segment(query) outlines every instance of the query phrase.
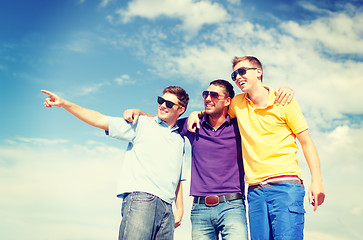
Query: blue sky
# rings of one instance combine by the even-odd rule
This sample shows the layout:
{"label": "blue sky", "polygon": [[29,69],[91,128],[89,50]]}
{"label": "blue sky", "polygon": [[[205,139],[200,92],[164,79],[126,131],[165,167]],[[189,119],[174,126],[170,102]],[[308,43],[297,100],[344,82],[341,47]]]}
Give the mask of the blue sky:
{"label": "blue sky", "polygon": [[[362,168],[363,112],[363,95],[360,91],[363,73],[363,2],[358,0],[338,1],[302,1],[266,0],[252,1],[238,0],[216,1],[134,0],[128,1],[106,0],[93,1],[87,0],[44,1],[6,0],[0,4],[0,106],[1,111],[0,138],[0,235],[5,239],[116,239],[120,217],[120,200],[115,197],[118,174],[126,143],[105,137],[103,132],[80,122],[62,109],[43,107],[44,95],[39,90],[46,89],[80,105],[113,116],[120,116],[126,108],[140,108],[152,114],[156,113],[156,98],[167,85],[180,85],[186,89],[191,98],[187,113],[203,108],[201,94],[211,80],[220,78],[230,80],[231,61],[234,56],[253,55],[258,57],[264,65],[264,82],[272,87],[287,86],[293,88],[306,118],[320,155],[327,202],[314,213],[306,201],[305,239],[360,239],[361,235],[359,230],[363,223],[362,187],[359,181]],[[185,188],[185,212],[182,225],[176,232],[176,239],[190,239],[190,201],[187,182]],[[308,166],[300,152],[300,162],[307,188],[310,182]]]}

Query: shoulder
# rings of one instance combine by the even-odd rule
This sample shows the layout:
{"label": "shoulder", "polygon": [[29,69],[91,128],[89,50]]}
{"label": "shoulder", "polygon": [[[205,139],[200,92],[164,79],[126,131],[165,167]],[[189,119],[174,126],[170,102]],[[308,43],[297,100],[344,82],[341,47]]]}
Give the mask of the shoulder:
{"label": "shoulder", "polygon": [[188,118],[186,117],[184,118],[178,119],[177,123],[178,125],[180,135],[185,136],[188,134],[187,126]]}
{"label": "shoulder", "polygon": [[248,95],[246,93],[243,93],[236,95],[232,100],[242,99],[246,97],[244,96]]}
{"label": "shoulder", "polygon": [[[246,95],[248,94],[244,93],[243,94],[239,94],[235,96],[232,100],[230,105],[230,109],[232,110],[237,107],[239,108],[240,107],[244,105],[246,101]],[[233,115],[232,117],[234,117]]]}
{"label": "shoulder", "polygon": [[181,128],[185,125],[186,125],[188,119],[186,116],[185,118],[181,118],[177,120],[177,125],[178,123],[179,128]]}
{"label": "shoulder", "polygon": [[147,123],[153,124],[154,123],[158,123],[158,118],[156,117],[150,117],[142,115],[140,115],[138,119],[138,123],[137,121],[138,125],[140,122],[140,124]]}

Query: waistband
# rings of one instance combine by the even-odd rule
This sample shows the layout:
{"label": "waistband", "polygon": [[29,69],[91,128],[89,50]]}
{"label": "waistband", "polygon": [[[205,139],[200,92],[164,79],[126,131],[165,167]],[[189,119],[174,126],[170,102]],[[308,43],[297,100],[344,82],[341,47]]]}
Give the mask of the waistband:
{"label": "waistband", "polygon": [[278,176],[269,178],[259,183],[249,185],[248,190],[253,190],[271,186],[273,186],[287,182],[301,184],[299,185],[304,186],[303,183],[303,182],[298,176],[294,175],[284,175],[282,176]]}
{"label": "waistband", "polygon": [[243,194],[239,193],[235,193],[231,194],[218,196],[216,195],[211,195],[203,197],[194,196],[194,201],[192,202],[197,203],[204,204],[208,206],[215,206],[222,202],[235,200],[240,199],[244,199],[245,198]]}

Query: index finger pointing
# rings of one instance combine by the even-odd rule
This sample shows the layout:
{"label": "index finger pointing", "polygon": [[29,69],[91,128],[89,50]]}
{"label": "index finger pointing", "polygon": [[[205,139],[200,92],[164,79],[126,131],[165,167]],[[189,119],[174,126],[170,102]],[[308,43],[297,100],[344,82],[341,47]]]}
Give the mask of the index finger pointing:
{"label": "index finger pointing", "polygon": [[49,91],[46,90],[42,90],[40,91],[50,96],[51,95],[53,95],[53,93]]}

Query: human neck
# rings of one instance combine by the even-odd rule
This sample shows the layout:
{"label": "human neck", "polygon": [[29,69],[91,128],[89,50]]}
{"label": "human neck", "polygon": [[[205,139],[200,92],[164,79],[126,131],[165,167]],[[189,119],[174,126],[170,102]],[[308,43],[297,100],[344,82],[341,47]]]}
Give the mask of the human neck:
{"label": "human neck", "polygon": [[163,121],[167,124],[169,128],[172,128],[176,123],[177,119],[163,119],[158,116],[159,119]]}
{"label": "human neck", "polygon": [[208,115],[208,121],[211,126],[216,130],[226,121],[227,116],[227,112],[223,111],[221,114],[215,115]]}
{"label": "human neck", "polygon": [[254,89],[248,92],[247,93],[248,98],[251,100],[256,107],[266,107],[268,104],[268,98],[269,90],[265,88],[261,85],[259,85]]}

